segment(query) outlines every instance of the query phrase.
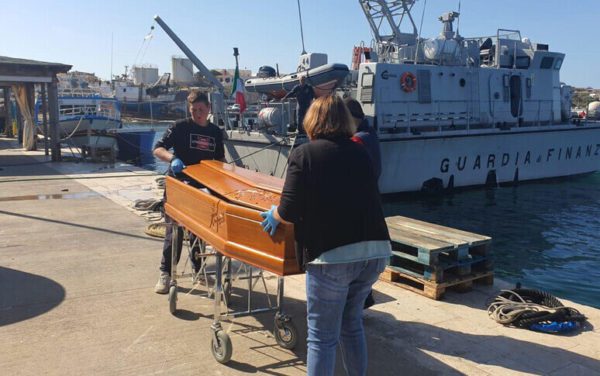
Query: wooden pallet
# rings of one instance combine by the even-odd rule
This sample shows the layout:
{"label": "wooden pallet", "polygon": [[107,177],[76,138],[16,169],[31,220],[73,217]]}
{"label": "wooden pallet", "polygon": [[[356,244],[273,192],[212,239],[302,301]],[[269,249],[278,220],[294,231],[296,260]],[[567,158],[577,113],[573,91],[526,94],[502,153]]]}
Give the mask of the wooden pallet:
{"label": "wooden pallet", "polygon": [[470,259],[491,258],[491,238],[486,236],[421,221],[401,216],[387,217],[386,221],[389,231],[395,256],[414,261],[420,264],[431,266],[444,265],[458,265]]}
{"label": "wooden pallet", "polygon": [[435,300],[441,299],[444,295],[446,290],[451,289],[458,292],[467,292],[472,290],[473,282],[481,283],[487,285],[493,285],[493,271],[474,273],[467,276],[463,276],[458,279],[441,283],[434,282],[412,275],[404,273],[392,266],[388,266],[380,276],[379,279],[385,281],[399,287],[412,291]]}
{"label": "wooden pallet", "polygon": [[404,258],[394,250],[390,261],[390,265],[403,272],[432,282],[441,283],[458,279],[475,273],[487,272],[493,270],[493,260],[491,257],[476,256],[470,256],[462,260],[454,261],[449,263],[441,262],[436,265],[428,265],[422,264],[410,259]]}

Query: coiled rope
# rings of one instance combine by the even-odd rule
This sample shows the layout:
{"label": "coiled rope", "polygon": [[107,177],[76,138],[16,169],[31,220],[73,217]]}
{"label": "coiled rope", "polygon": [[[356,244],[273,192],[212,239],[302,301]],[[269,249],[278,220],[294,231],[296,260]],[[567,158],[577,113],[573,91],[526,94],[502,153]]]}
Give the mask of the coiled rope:
{"label": "coiled rope", "polygon": [[510,325],[521,328],[553,333],[563,332],[575,329],[579,327],[587,318],[574,308],[566,307],[556,298],[548,293],[542,291],[536,290],[516,288],[512,290],[503,290],[488,306],[488,315],[497,322],[504,325]]}

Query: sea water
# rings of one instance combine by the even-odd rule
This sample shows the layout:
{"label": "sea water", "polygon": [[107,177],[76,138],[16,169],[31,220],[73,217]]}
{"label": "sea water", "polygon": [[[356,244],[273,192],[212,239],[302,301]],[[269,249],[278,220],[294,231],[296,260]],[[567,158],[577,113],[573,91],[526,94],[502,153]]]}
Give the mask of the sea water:
{"label": "sea water", "polygon": [[565,299],[600,308],[600,198],[600,172],[575,178],[521,184],[517,186],[468,190],[449,195],[434,197],[404,197],[384,200],[384,211],[386,216],[401,215],[481,234],[492,237],[492,245],[496,277],[514,283],[520,282],[523,287],[543,290]]}
{"label": "sea water", "polygon": [[[600,172],[582,177],[521,184],[517,186],[467,190],[441,196],[406,195],[384,198],[384,212],[386,216],[401,215],[493,237],[492,244],[496,277],[512,283],[520,282],[523,287],[544,290],[558,297],[600,308]],[[145,160],[145,167],[163,173],[167,170],[167,164],[150,157]],[[162,133],[158,132],[155,139],[159,139]]]}

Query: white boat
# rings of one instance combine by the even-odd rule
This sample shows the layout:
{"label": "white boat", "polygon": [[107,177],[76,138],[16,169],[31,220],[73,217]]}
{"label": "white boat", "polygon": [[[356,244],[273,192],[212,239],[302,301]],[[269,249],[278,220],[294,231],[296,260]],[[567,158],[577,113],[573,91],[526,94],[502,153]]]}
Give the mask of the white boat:
{"label": "white boat", "polygon": [[[350,91],[362,104],[367,119],[376,128],[381,142],[382,174],[379,182],[381,193],[439,190],[461,187],[506,184],[591,173],[600,170],[600,122],[587,119],[573,122],[570,115],[571,101],[570,87],[560,83],[560,69],[565,57],[564,53],[552,52],[546,44],[532,43],[515,30],[499,30],[491,37],[462,38],[452,27],[459,14],[455,12],[446,13],[439,18],[443,22],[442,32],[437,38],[426,39],[419,36],[410,11],[416,0],[389,1],[379,0],[358,0],[371,27],[375,39],[370,58],[359,65],[356,86]],[[227,130],[227,157],[251,169],[278,176],[284,176],[287,156],[294,145],[307,139],[288,133],[285,124],[276,131],[267,125],[254,132]],[[400,32],[402,20],[412,23],[412,33]],[[383,36],[380,27],[392,32]]]}
{"label": "white boat", "polygon": [[[117,143],[116,136],[114,131],[122,126],[119,102],[115,98],[104,96],[102,92],[88,82],[84,82],[77,76],[59,77],[59,92],[58,96],[59,114],[59,124],[61,143],[69,146],[80,147],[112,148],[117,150]],[[40,115],[41,100],[37,100],[35,108],[39,129],[42,128],[43,120]]]}
{"label": "white boat", "polygon": [[121,127],[120,111],[118,101],[113,98],[94,96],[63,96],[58,98],[59,106],[59,121],[61,132],[62,142],[66,144],[78,147],[85,146],[108,148],[109,147],[116,149],[116,137],[113,131]]}
{"label": "white boat", "polygon": [[313,86],[315,93],[317,97],[331,92],[342,83],[349,73],[347,65],[337,63],[327,64],[327,55],[320,53],[308,53],[300,56],[297,72],[282,76],[275,75],[275,70],[269,67],[262,68],[270,68],[271,74],[251,78],[246,80],[244,84],[245,89],[249,92],[255,92],[266,95],[271,98],[280,99],[296,85],[300,83],[300,77],[306,77],[306,81]]}

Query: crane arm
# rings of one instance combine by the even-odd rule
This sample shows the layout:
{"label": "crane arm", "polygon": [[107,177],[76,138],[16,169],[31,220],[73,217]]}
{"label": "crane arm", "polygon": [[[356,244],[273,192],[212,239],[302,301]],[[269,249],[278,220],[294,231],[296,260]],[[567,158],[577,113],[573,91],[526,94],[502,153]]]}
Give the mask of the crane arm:
{"label": "crane arm", "polygon": [[221,93],[224,92],[224,87],[215,77],[210,71],[182,41],[158,15],[153,18],[182,51],[191,61],[193,63],[203,76],[207,78]]}

